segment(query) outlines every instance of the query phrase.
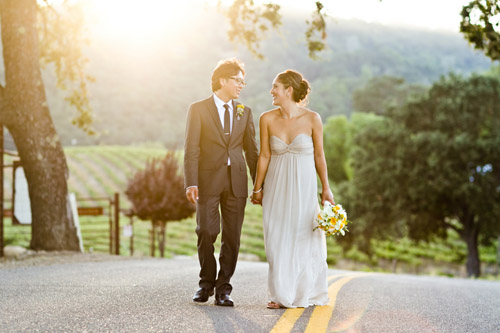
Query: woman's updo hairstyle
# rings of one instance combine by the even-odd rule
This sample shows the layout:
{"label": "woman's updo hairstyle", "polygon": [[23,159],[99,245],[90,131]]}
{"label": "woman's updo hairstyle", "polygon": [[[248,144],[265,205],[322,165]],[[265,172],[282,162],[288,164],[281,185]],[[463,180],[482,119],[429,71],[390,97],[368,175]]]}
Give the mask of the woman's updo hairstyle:
{"label": "woman's updo hairstyle", "polygon": [[292,70],[287,70],[277,75],[277,80],[284,85],[285,89],[291,86],[293,88],[293,92],[292,99],[297,103],[304,101],[311,90],[309,83],[299,72]]}

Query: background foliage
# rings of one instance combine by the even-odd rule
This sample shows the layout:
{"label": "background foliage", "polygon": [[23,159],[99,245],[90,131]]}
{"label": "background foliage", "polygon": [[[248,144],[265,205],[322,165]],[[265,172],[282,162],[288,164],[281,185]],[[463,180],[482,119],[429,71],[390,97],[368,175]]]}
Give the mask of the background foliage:
{"label": "background foliage", "polygon": [[[334,21],[327,25],[327,49],[316,62],[309,58],[304,36],[306,16],[288,16],[284,18],[281,36],[273,32],[271,39],[262,42],[261,51],[267,56],[264,61],[256,60],[243,46],[238,49],[227,40],[224,17],[213,9],[206,9],[193,26],[181,27],[183,39],[170,32],[154,44],[140,47],[101,37],[90,26],[87,30],[90,46],[84,51],[89,60],[87,73],[96,79],[88,88],[95,119],[94,127],[101,135],[90,137],[68,125],[75,112],[64,101],[65,93],[57,90],[55,78],[47,71],[44,77],[50,108],[63,144],[125,144],[158,141],[173,147],[180,147],[183,143],[185,114],[189,104],[209,95],[211,71],[219,59],[238,55],[246,64],[248,86],[243,90],[240,101],[252,107],[255,117],[272,107],[269,89],[274,76],[287,68],[293,68],[302,72],[312,85],[309,107],[321,114],[324,121],[331,115],[345,115],[349,118],[354,109],[353,92],[363,87],[372,78],[382,76],[398,77],[405,80],[404,86],[422,85],[427,86],[450,71],[462,74],[486,70],[491,66],[490,60],[480,53],[471,49],[461,35],[454,33],[393,28],[356,21]],[[209,23],[221,25],[221,29],[207,34],[198,34]],[[201,9],[193,9],[192,15],[198,15],[196,11]]]}

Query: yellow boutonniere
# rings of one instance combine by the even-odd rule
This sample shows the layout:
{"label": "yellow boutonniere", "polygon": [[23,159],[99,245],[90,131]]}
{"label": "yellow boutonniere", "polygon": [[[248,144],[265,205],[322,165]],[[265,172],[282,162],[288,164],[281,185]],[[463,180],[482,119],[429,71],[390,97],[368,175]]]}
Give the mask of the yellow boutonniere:
{"label": "yellow boutonniere", "polygon": [[237,116],[238,121],[242,115],[243,117],[244,111],[244,105],[242,104],[238,104],[237,107],[237,112],[236,110]]}

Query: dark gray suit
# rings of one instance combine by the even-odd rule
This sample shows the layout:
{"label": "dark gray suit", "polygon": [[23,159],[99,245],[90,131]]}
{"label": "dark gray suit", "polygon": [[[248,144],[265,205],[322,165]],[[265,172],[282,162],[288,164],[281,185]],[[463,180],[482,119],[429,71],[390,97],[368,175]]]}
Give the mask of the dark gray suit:
{"label": "dark gray suit", "polygon": [[[243,115],[237,116],[237,102],[233,101],[233,122],[232,131],[229,139],[225,139],[223,129],[213,96],[203,100],[192,104],[189,108],[186,127],[184,166],[185,187],[198,186],[199,194],[199,199],[197,203],[197,217],[198,253],[201,267],[199,284],[201,288],[210,289],[216,287],[216,294],[230,294],[232,288],[229,282],[235,270],[240,243],[241,230],[248,193],[247,163],[253,180],[255,180],[256,168],[258,153],[255,137],[255,130],[251,109],[245,106]],[[220,231],[222,221],[222,238],[219,262],[220,266],[219,274],[216,279],[217,264],[214,255],[214,243]],[[228,156],[232,165],[228,168]]]}

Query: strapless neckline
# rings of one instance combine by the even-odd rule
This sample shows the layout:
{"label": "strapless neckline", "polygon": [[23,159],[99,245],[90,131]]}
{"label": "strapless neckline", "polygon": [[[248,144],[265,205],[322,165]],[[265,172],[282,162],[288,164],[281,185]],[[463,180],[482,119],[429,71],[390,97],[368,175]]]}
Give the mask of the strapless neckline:
{"label": "strapless neckline", "polygon": [[292,145],[294,142],[298,137],[303,135],[307,137],[312,139],[312,137],[304,133],[299,133],[301,134],[296,135],[292,141],[288,144],[282,139],[279,137],[274,135],[270,136],[273,137],[277,139],[283,143],[288,146]]}

